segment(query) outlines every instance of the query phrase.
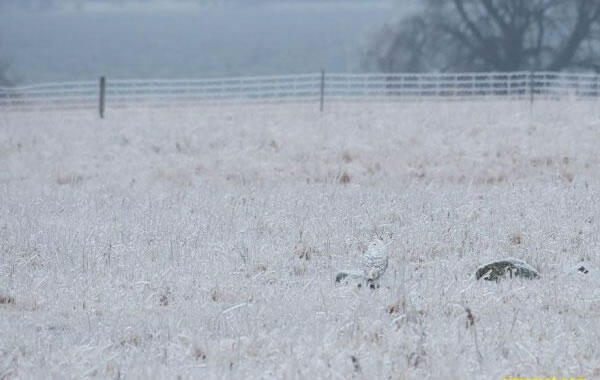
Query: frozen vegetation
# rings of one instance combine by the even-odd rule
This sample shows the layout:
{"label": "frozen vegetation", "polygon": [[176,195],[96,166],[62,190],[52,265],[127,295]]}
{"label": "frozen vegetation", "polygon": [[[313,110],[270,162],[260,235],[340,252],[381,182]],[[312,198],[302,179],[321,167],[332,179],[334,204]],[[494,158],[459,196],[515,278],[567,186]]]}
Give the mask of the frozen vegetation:
{"label": "frozen vegetation", "polygon": [[[490,102],[446,103],[331,105],[320,115],[316,105],[287,105],[157,109],[111,109],[103,122],[91,111],[23,113],[1,110],[0,124],[0,378],[234,378],[499,379],[505,376],[600,376],[600,255],[600,155],[600,104],[567,102]],[[377,290],[335,284],[335,273],[355,266],[376,234],[390,236],[388,266]],[[541,273],[538,280],[476,281],[475,270],[488,261],[508,257],[524,260]],[[590,273],[575,270],[583,260]]]}

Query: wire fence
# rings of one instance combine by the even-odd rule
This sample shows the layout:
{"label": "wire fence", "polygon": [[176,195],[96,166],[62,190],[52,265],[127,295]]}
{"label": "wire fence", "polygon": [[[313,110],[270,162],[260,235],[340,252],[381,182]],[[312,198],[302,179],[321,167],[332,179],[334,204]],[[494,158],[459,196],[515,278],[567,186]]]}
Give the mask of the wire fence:
{"label": "wire fence", "polygon": [[381,102],[414,101],[432,100],[453,101],[496,99],[535,100],[557,100],[567,97],[578,100],[589,99],[600,99],[600,81],[598,75],[548,72],[409,74],[350,74],[321,72],[316,74],[179,80],[111,80],[53,83],[16,87],[0,88],[0,107],[25,110],[54,109],[100,109],[100,115],[104,114],[104,108],[119,107],[144,104],[162,106],[181,104],[202,104],[302,102],[320,103],[322,110],[324,102],[372,101]]}

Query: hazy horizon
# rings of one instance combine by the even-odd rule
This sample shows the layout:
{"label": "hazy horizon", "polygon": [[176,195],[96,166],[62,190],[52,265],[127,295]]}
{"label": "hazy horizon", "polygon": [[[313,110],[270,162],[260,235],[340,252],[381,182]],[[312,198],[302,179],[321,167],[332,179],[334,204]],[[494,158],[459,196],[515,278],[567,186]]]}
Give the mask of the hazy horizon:
{"label": "hazy horizon", "polygon": [[[62,6],[42,12],[23,10],[34,9],[39,2],[23,2],[18,10],[12,6],[14,1],[4,0],[0,5],[4,5],[0,18],[0,60],[10,63],[9,75],[19,84],[55,81],[92,80],[101,75],[117,78],[186,78],[304,73],[319,71],[354,72],[361,71],[362,55],[368,45],[370,36],[387,22],[398,17],[403,8],[383,0],[368,4],[363,1],[338,2],[332,1],[317,4],[313,1],[290,1],[274,4],[270,1],[257,1],[255,6],[238,4],[233,2],[214,2],[214,6],[197,7],[193,1],[153,2],[153,7],[142,8],[122,4],[141,4],[137,1],[122,3],[92,1],[78,11],[65,6],[82,2],[69,1],[53,3]],[[109,8],[92,10],[92,4],[114,4]]]}
{"label": "hazy horizon", "polygon": [[238,7],[274,6],[309,5],[321,7],[325,5],[349,6],[354,5],[382,6],[407,4],[413,0],[401,2],[397,0],[242,0],[150,0],[146,1],[142,0],[0,0],[0,9],[9,10],[41,11],[60,10],[92,11],[97,10],[120,10],[131,9],[142,10],[187,9],[209,8],[229,6]]}

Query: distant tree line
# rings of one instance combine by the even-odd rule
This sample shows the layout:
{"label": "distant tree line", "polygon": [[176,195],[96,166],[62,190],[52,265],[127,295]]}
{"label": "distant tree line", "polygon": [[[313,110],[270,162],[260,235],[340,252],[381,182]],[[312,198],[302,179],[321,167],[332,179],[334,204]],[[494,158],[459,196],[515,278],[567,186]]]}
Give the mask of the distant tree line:
{"label": "distant tree line", "polygon": [[424,5],[421,10],[395,25],[388,25],[377,34],[367,54],[367,65],[385,72],[434,72],[547,70],[551,71],[580,70],[600,72],[600,0],[423,0]]}

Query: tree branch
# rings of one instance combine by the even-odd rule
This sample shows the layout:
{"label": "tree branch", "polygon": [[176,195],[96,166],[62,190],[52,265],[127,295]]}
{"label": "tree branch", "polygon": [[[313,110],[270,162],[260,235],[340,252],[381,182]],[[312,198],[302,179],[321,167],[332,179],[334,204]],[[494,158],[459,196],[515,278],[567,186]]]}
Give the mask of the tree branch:
{"label": "tree branch", "polygon": [[492,17],[496,22],[502,31],[505,35],[509,33],[509,26],[505,19],[501,16],[499,11],[493,3],[492,0],[481,0],[486,10]]}
{"label": "tree branch", "polygon": [[[574,26],[566,42],[558,52],[552,63],[548,66],[548,70],[557,71],[562,69],[570,64],[574,58],[575,54],[584,40],[589,34],[592,23],[597,20],[600,14],[600,6],[595,0],[579,0],[579,3],[577,11],[577,18]],[[594,7],[591,9],[588,7],[590,6]]]}

